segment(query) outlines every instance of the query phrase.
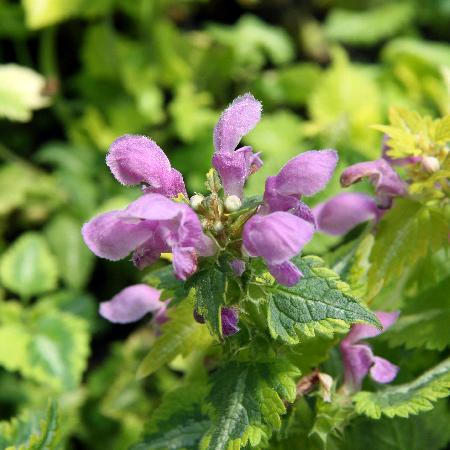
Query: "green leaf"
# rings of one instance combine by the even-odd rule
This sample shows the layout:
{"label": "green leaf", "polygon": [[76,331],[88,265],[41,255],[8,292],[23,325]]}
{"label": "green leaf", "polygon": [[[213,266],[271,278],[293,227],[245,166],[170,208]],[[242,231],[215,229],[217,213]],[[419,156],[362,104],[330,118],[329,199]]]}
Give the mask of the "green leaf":
{"label": "green leaf", "polygon": [[154,343],[150,351],[144,359],[139,367],[137,374],[139,378],[145,377],[155,372],[163,366],[171,361],[179,354],[186,355],[195,349],[203,348],[209,346],[212,341],[211,337],[206,327],[196,322],[193,317],[191,301],[187,298],[180,304],[168,310],[169,320],[162,325],[162,333]]}
{"label": "green leaf", "polygon": [[336,8],[332,9],[326,20],[325,27],[325,32],[330,39],[349,44],[365,46],[370,46],[384,39],[391,37],[404,29],[411,21],[413,17],[413,5],[406,2],[388,3],[368,10],[356,11],[347,10]]}
{"label": "green leaf", "polygon": [[248,443],[252,446],[256,446],[269,437],[273,430],[279,429],[281,425],[281,419],[280,415],[286,413],[286,408],[282,400],[293,402],[296,396],[296,386],[294,380],[299,374],[295,367],[279,360],[268,363],[244,363],[232,362],[217,371],[213,376],[211,390],[208,399],[210,404],[212,419],[212,426],[202,444],[202,448],[210,450],[225,450],[229,448],[240,448]]}
{"label": "green leaf", "polygon": [[356,405],[356,411],[360,414],[364,414],[372,418],[379,419],[383,413],[388,417],[407,417],[411,414],[417,414],[422,411],[427,411],[433,408],[433,403],[438,399],[448,396],[450,389],[450,359],[449,357],[436,366],[423,374],[415,380],[409,383],[390,387],[376,392],[371,392],[363,391],[356,394],[353,399]]}
{"label": "green leaf", "polygon": [[20,416],[11,420],[10,422],[0,422],[0,448],[14,450],[56,450],[59,446],[59,425],[57,404],[54,401],[50,402],[45,415],[40,412],[25,412]]}
{"label": "green leaf", "polygon": [[5,287],[25,298],[52,290],[56,288],[58,271],[56,261],[51,253],[45,240],[40,234],[33,232],[29,232],[21,235],[7,250],[4,254],[0,262],[0,274],[1,280]]}
{"label": "green leaf", "polygon": [[368,273],[368,282],[367,295],[370,300],[379,292],[381,288],[392,280],[398,279],[406,268],[410,268],[431,251],[437,251],[441,245],[447,238],[447,220],[440,210],[429,207],[408,199],[397,199],[393,207],[383,218],[378,229],[375,242],[370,255],[371,266]]}
{"label": "green leaf", "polygon": [[25,11],[26,23],[30,29],[37,29],[52,25],[67,19],[75,15],[80,12],[85,0],[72,0],[68,2],[62,2],[58,0],[41,0],[37,2],[33,0],[22,0],[22,4]]}
{"label": "green leaf", "polygon": [[42,94],[46,82],[44,77],[31,69],[14,64],[5,64],[0,66],[0,118],[5,117],[11,120],[26,122],[31,120],[33,110],[39,109],[50,105],[50,99]]}
{"label": "green leaf", "polygon": [[59,390],[64,389],[68,390],[77,388],[86,365],[89,349],[89,339],[86,322],[70,314],[60,312],[38,304],[31,308],[25,309],[17,302],[0,303],[0,342],[9,342],[8,347],[0,346],[0,364],[9,370],[18,371],[25,377]]}
{"label": "green leaf", "polygon": [[381,339],[386,339],[390,345],[397,346],[403,345],[408,349],[413,349],[423,347],[429,350],[436,350],[441,351],[450,345],[450,298],[449,294],[450,290],[450,277],[447,277],[436,285],[412,298],[406,299],[406,305],[399,319],[392,328],[382,335]]}
{"label": "green leaf", "polygon": [[352,422],[346,430],[344,438],[340,440],[337,447],[341,450],[435,450],[443,450],[450,439],[450,429],[448,425],[450,421],[450,414],[445,401],[439,401],[433,410],[407,419],[398,417],[392,418],[383,417],[379,421],[361,417]]}
{"label": "green leaf", "polygon": [[293,260],[302,272],[304,276],[298,284],[290,288],[276,284],[268,290],[269,297],[268,318],[269,329],[273,338],[280,338],[287,343],[295,344],[305,337],[311,337],[320,334],[331,335],[335,332],[344,332],[352,323],[368,323],[379,327],[377,317],[351,295],[349,286],[340,280],[334,272],[324,266],[323,262],[320,258],[313,256],[298,257]]}
{"label": "green leaf", "polygon": [[202,271],[194,275],[189,284],[194,287],[196,300],[195,307],[199,314],[203,316],[211,331],[216,336],[222,337],[221,314],[221,308],[225,301],[226,279],[225,274],[214,266],[212,268]]}
{"label": "green leaf", "polygon": [[201,405],[206,393],[206,385],[194,384],[193,385],[183,386],[165,395],[160,406],[156,409],[151,418],[150,429],[144,433],[142,440],[139,443],[132,446],[131,450],[169,450],[184,449],[193,450],[197,449],[201,439],[210,427],[210,419],[201,410]]}
{"label": "green leaf", "polygon": [[83,241],[81,234],[81,224],[70,216],[61,214],[55,217],[47,226],[45,231],[47,239],[58,263],[59,272],[61,277],[69,287],[76,289],[80,289],[84,287],[88,280],[93,266],[94,256]]}

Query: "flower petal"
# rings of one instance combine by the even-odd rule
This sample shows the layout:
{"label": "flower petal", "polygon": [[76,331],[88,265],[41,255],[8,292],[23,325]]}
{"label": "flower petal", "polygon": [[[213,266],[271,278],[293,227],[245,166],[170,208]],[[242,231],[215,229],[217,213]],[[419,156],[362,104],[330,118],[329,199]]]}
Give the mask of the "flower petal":
{"label": "flower petal", "polygon": [[116,295],[111,300],[100,303],[100,314],[108,320],[114,323],[128,323],[136,321],[140,319],[150,312],[158,312],[166,307],[164,303],[159,301],[160,295],[160,291],[154,288],[144,284],[135,284],[124,289]]}
{"label": "flower petal", "polygon": [[221,310],[222,332],[223,336],[229,336],[235,334],[240,330],[237,325],[239,317],[238,310],[235,308],[229,308],[223,307]]}
{"label": "flower petal", "polygon": [[391,199],[394,197],[406,195],[407,189],[405,184],[395,171],[385,159],[379,159],[379,160],[364,162],[353,165],[344,170],[340,179],[342,187],[347,187],[367,177],[374,186],[380,206],[385,207],[390,207]]}
{"label": "flower petal", "polygon": [[371,325],[359,324],[353,325],[349,333],[342,342],[349,343],[354,343],[359,341],[365,339],[378,336],[385,331],[395,323],[399,316],[399,311],[391,312],[385,312],[377,311],[375,313],[384,328],[381,331],[376,327]]}
{"label": "flower petal", "polygon": [[344,384],[353,392],[359,390],[361,387],[362,382],[364,378],[369,372],[371,366],[372,366],[374,357],[371,348],[367,345],[346,345],[343,340],[341,344],[340,349],[343,358],[344,366]]}
{"label": "flower petal", "polygon": [[197,270],[197,256],[194,248],[190,247],[185,248],[176,246],[172,249],[173,253],[173,266],[175,274],[178,278],[182,280],[186,280],[190,276]]}
{"label": "flower petal", "polygon": [[233,259],[230,263],[230,265],[234,273],[237,277],[241,277],[245,270],[245,268],[246,266],[244,261],[236,258],[237,259]]}
{"label": "flower petal", "polygon": [[315,217],[317,225],[319,231],[332,235],[341,235],[345,234],[359,224],[375,218],[379,218],[380,213],[373,198],[365,194],[359,193],[350,192],[339,194],[327,201],[319,204],[313,208],[313,213]]}
{"label": "flower petal", "polygon": [[214,130],[214,144],[216,152],[230,152],[234,150],[240,142],[241,138],[254,128],[261,118],[262,104],[258,101],[249,93],[247,93],[235,99],[225,110],[222,114]]}
{"label": "flower petal", "polygon": [[373,365],[370,370],[370,374],[371,378],[380,383],[384,384],[389,383],[395,379],[400,368],[387,360],[383,358],[375,356],[373,359]]}
{"label": "flower petal", "polygon": [[303,275],[303,274],[291,261],[286,261],[278,265],[272,264],[268,264],[269,271],[275,278],[280,284],[287,286],[293,286],[297,284]]}
{"label": "flower petal", "polygon": [[259,154],[254,154],[251,147],[245,146],[233,152],[216,152],[213,156],[212,162],[219,174],[223,184],[224,192],[228,195],[235,195],[240,198],[242,198],[244,184],[249,175],[253,173],[261,167],[262,163],[259,157]]}
{"label": "flower petal", "polygon": [[249,219],[244,226],[243,235],[243,244],[245,249],[251,256],[264,258],[268,264],[280,264],[288,260],[299,253],[303,246],[312,238],[314,231],[314,226],[310,223],[303,220],[287,212],[275,212],[264,216],[260,215],[256,215]]}
{"label": "flower petal", "polygon": [[113,142],[106,158],[106,162],[116,179],[121,183],[125,185],[134,185],[143,183],[148,184],[146,191],[157,192],[169,197],[175,196],[179,193],[186,193],[184,183],[180,173],[171,168],[170,162],[160,147],[152,140],[144,136],[130,135],[124,135]]}
{"label": "flower petal", "polygon": [[330,179],[335,169],[338,159],[336,150],[312,150],[303,153],[290,160],[280,171],[275,178],[274,188],[279,193],[283,195],[293,195],[298,196],[302,195],[309,196],[313,195],[322,190],[326,185]]}
{"label": "flower petal", "polygon": [[151,236],[154,231],[155,225],[143,222],[137,223],[127,223],[121,220],[122,211],[113,211],[96,216],[83,226],[82,233],[85,243],[93,253],[100,257],[115,261],[125,258],[130,252],[143,243]]}

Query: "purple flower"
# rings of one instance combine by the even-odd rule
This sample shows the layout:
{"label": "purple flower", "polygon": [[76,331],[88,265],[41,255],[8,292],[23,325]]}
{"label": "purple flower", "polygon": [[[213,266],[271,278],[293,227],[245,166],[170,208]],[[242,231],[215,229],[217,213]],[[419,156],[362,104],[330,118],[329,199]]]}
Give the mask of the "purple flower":
{"label": "purple flower", "polygon": [[395,171],[385,159],[365,162],[355,164],[345,169],[341,176],[340,180],[343,187],[347,187],[366,178],[374,185],[377,197],[377,202],[380,208],[390,208],[393,197],[403,196],[407,194],[406,184],[401,179]]}
{"label": "purple flower", "polygon": [[195,272],[197,268],[197,256],[208,256],[214,254],[214,246],[211,240],[203,234],[202,227],[199,219],[193,210],[185,204],[175,202],[159,194],[145,194],[131,204],[124,210],[105,213],[97,216],[83,226],[82,233],[86,244],[97,256],[116,261],[124,258],[133,252],[133,262],[139,268],[143,268],[156,261],[162,252],[172,252],[174,271],[178,278],[184,280]]}
{"label": "purple flower", "polygon": [[255,257],[262,257],[265,261],[271,274],[282,284],[289,286],[295,285],[299,280],[302,274],[298,268],[289,260],[300,252],[304,245],[312,238],[314,231],[314,225],[290,213],[280,211],[265,215],[256,215],[249,219],[244,226],[243,233],[243,244],[244,248],[249,255]]}
{"label": "purple flower", "polygon": [[233,271],[237,277],[241,277],[245,270],[245,263],[243,260],[239,259],[233,259],[230,263],[230,265]]}
{"label": "purple flower", "polygon": [[248,93],[235,99],[222,114],[214,130],[214,143],[215,151],[212,162],[219,174],[221,178],[224,190],[227,195],[235,195],[242,198],[244,184],[249,175],[253,173],[262,166],[262,162],[258,154],[254,154],[251,147],[246,146],[235,150],[241,139],[245,135],[256,126],[261,117],[262,105],[250,94]]}
{"label": "purple flower", "polygon": [[340,350],[343,358],[345,374],[344,383],[348,390],[354,392],[360,389],[364,378],[369,373],[371,378],[380,383],[390,383],[397,375],[399,368],[383,358],[374,355],[370,346],[364,343],[360,343],[361,340],[377,336],[393,325],[399,316],[399,312],[375,312],[383,327],[382,331],[371,325],[356,324],[352,326],[351,330],[341,343]]}
{"label": "purple flower", "polygon": [[332,235],[341,235],[345,234],[359,224],[373,219],[378,220],[384,212],[378,208],[374,200],[371,196],[362,193],[346,192],[337,195],[326,201],[319,204],[313,208],[313,212],[316,222],[319,231]]}
{"label": "purple flower", "polygon": [[225,307],[221,309],[222,333],[224,337],[229,336],[235,334],[239,331],[239,327],[237,326],[239,318],[239,314],[237,308],[227,308]]}
{"label": "purple flower", "polygon": [[[233,307],[231,308],[223,307],[221,310],[222,334],[226,337],[237,333],[241,329],[237,326],[239,318],[239,313],[238,309]],[[193,315],[196,322],[202,324],[206,323],[204,318],[195,308],[193,314]]]}
{"label": "purple flower", "polygon": [[167,320],[166,314],[167,302],[160,302],[160,291],[154,288],[144,284],[137,284],[128,287],[122,290],[110,300],[100,303],[100,315],[112,322],[124,324],[134,322],[140,319],[150,312],[154,313],[154,320],[160,324]]}
{"label": "purple flower", "polygon": [[121,183],[125,185],[132,185],[143,184],[145,193],[158,193],[168,197],[175,197],[180,193],[187,195],[182,175],[176,170],[172,168],[170,162],[167,157],[158,145],[152,140],[144,136],[128,135],[124,135],[113,142],[106,158],[106,162],[116,179]]}
{"label": "purple flower", "polygon": [[319,151],[313,150],[302,153],[290,160],[280,171],[276,176],[267,177],[264,195],[264,203],[261,212],[266,213],[277,211],[288,211],[305,220],[314,224],[314,217],[309,207],[300,200],[300,196],[310,196],[315,194],[323,189],[330,179],[335,169],[338,160],[337,153],[333,150],[323,150]]}

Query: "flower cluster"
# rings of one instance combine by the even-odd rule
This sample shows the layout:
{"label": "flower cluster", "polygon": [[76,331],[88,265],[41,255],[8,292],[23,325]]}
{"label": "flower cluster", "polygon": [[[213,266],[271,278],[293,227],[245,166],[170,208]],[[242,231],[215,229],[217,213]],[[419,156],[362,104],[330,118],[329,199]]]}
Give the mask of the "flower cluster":
{"label": "flower cluster", "polygon": [[[144,194],[123,210],[100,214],[84,225],[82,232],[86,244],[97,256],[114,261],[126,258],[131,252],[134,265],[140,270],[154,263],[162,253],[171,252],[174,272],[177,278],[185,280],[197,271],[202,258],[217,257],[222,253],[227,254],[234,273],[238,276],[244,274],[248,257],[262,257],[269,271],[279,283],[289,286],[296,284],[302,275],[298,268],[290,261],[313,236],[316,226],[313,211],[300,199],[304,196],[312,196],[324,188],[333,174],[338,159],[335,150],[307,151],[290,160],[278,174],[267,179],[262,202],[251,208],[244,208],[243,189],[247,178],[262,166],[260,155],[247,146],[237,148],[242,137],[255,127],[261,117],[262,105],[249,93],[235,99],[222,114],[214,130],[214,153],[212,163],[216,171],[209,174],[207,185],[210,191],[208,196],[197,194],[188,199],[182,175],[173,168],[161,148],[148,137],[128,135],[121,137],[113,143],[107,156],[107,163],[116,179],[124,185],[141,185]],[[157,306],[159,301],[157,293],[138,285],[124,290],[110,301],[102,304],[100,312],[106,318],[116,322],[126,322],[139,319],[148,312],[162,312],[165,306]],[[237,331],[237,311],[233,308],[222,308],[224,335]]]}

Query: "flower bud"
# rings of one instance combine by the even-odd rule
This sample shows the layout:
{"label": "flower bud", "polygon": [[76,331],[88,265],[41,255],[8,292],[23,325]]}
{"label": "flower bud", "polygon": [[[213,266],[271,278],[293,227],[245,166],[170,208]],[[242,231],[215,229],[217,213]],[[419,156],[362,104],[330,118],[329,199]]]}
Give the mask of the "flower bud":
{"label": "flower bud", "polygon": [[195,210],[198,210],[202,204],[204,200],[204,196],[200,194],[194,194],[190,199],[190,203],[191,207]]}
{"label": "flower bud", "polygon": [[222,222],[218,221],[216,222],[215,222],[213,226],[213,230],[217,233],[221,232],[223,229],[224,228]]}
{"label": "flower bud", "polygon": [[422,165],[425,170],[429,173],[433,173],[438,171],[440,168],[440,164],[438,159],[434,157],[430,156],[424,156],[422,159]]}
{"label": "flower bud", "polygon": [[242,203],[240,199],[235,195],[231,195],[226,198],[225,203],[225,207],[228,212],[233,212],[237,211],[241,207]]}

